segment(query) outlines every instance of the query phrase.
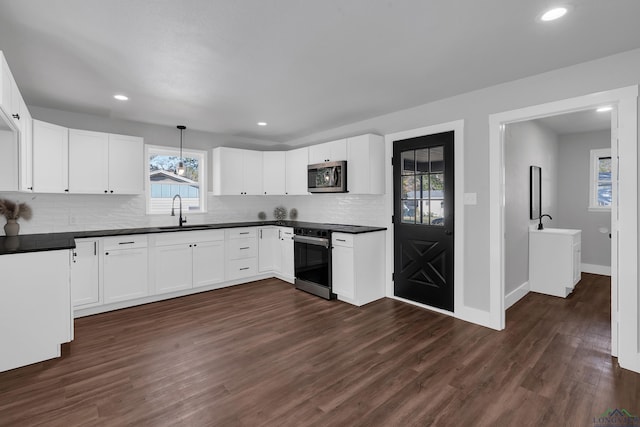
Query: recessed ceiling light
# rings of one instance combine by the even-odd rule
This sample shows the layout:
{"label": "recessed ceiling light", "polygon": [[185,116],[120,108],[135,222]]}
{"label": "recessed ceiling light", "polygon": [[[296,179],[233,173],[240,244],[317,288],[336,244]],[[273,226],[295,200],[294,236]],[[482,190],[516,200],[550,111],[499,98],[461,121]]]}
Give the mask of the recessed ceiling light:
{"label": "recessed ceiling light", "polygon": [[257,125],[260,126],[267,126],[267,123],[265,122],[257,122]]}
{"label": "recessed ceiling light", "polygon": [[614,108],[611,106],[604,106],[596,109],[597,112],[608,112],[612,110]]}
{"label": "recessed ceiling light", "polygon": [[127,101],[129,98],[125,95],[121,94],[118,94],[114,95],[114,98],[121,101]]}
{"label": "recessed ceiling light", "polygon": [[542,15],[540,19],[543,21],[552,21],[560,18],[566,14],[568,10],[564,7],[558,7],[549,10]]}

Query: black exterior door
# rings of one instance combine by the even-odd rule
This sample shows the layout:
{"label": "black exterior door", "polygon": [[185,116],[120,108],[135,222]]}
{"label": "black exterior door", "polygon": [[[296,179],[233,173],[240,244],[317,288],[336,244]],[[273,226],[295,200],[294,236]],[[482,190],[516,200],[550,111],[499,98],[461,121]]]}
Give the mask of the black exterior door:
{"label": "black exterior door", "polygon": [[454,309],[453,269],[454,227],[454,131],[395,141],[393,146],[394,208],[394,292],[396,296],[449,311]]}

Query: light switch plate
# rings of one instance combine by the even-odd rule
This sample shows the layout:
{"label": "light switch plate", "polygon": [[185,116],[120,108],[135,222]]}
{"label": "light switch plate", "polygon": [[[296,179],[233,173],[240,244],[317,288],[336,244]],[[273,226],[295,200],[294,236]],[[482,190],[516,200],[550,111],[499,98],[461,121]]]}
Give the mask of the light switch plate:
{"label": "light switch plate", "polygon": [[463,199],[465,205],[476,205],[477,203],[477,193],[464,193]]}

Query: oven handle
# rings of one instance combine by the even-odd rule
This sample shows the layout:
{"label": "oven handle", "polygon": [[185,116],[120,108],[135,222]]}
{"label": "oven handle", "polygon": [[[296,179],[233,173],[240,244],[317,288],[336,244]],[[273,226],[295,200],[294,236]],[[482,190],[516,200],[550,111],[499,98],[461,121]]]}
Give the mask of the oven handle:
{"label": "oven handle", "polygon": [[330,245],[330,240],[325,238],[313,237],[308,236],[294,235],[293,240],[295,241],[293,242],[306,243],[308,244],[322,246],[328,249]]}

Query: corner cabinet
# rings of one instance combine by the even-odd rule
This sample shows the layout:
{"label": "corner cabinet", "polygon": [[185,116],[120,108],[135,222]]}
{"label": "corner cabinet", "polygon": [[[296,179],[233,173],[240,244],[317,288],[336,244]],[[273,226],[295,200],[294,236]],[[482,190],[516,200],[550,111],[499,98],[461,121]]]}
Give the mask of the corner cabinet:
{"label": "corner cabinet", "polygon": [[543,230],[529,230],[529,282],[531,291],[564,298],[568,296],[573,290],[575,285],[581,280],[581,230],[548,228]]}
{"label": "corner cabinet", "polygon": [[355,305],[360,306],[384,297],[385,293],[384,275],[385,267],[385,232],[375,232],[358,234],[332,233],[332,282],[333,292],[337,295],[338,299]]}
{"label": "corner cabinet", "polygon": [[143,190],[143,138],[81,130],[69,129],[69,192],[85,194],[140,194]]}
{"label": "corner cabinet", "polygon": [[306,195],[310,194],[308,191],[308,155],[309,147],[304,147],[285,152],[285,173],[286,177],[285,188],[285,194],[290,195]]}
{"label": "corner cabinet", "polygon": [[263,177],[262,168],[263,167],[262,152],[256,151],[223,147],[214,148],[212,153],[213,161],[213,184],[212,186],[214,195],[258,195],[263,193],[262,181]]}

